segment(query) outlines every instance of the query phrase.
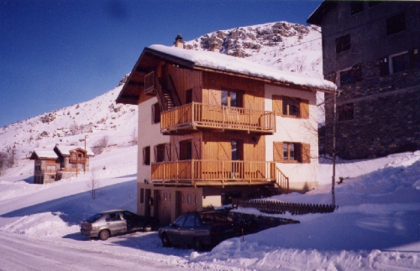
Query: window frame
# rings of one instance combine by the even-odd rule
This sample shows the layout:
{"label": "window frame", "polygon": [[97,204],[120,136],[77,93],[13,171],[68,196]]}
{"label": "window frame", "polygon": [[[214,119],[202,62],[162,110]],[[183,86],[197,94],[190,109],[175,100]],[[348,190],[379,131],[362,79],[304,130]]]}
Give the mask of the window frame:
{"label": "window frame", "polygon": [[161,112],[159,103],[154,103],[151,107],[151,123],[154,124],[160,123],[161,119]]}
{"label": "window frame", "polygon": [[[275,114],[277,116],[287,117],[294,118],[309,119],[309,100],[307,100],[295,97],[285,96],[273,95],[272,98],[272,110]],[[291,114],[290,106],[292,105],[293,107],[293,103],[296,107],[298,112],[297,114]]]}
{"label": "window frame", "polygon": [[335,43],[336,53],[337,54],[352,50],[351,49],[351,36],[350,33],[343,35],[335,39]]}
{"label": "window frame", "polygon": [[[223,106],[232,107],[243,108],[243,94],[242,92],[238,90],[222,89],[221,88],[220,104]],[[235,95],[234,94],[235,97],[236,105],[232,105],[232,97],[234,93]],[[226,93],[226,102],[224,102],[224,93]]]}
{"label": "window frame", "polygon": [[143,165],[150,165],[151,163],[151,157],[150,146],[147,146],[143,148]]}
{"label": "window frame", "polygon": [[[405,71],[410,69],[410,56],[408,51],[403,51],[405,52],[402,52],[395,54],[389,56],[389,70],[390,74],[392,74]],[[397,70],[396,69],[395,64],[395,60],[403,57],[406,57],[405,62],[406,60],[406,63],[404,62],[406,66],[401,69]]]}
{"label": "window frame", "polygon": [[[311,163],[310,158],[310,144],[301,142],[292,142],[288,141],[284,142],[279,142],[273,141],[273,161],[279,163]],[[291,146],[293,146],[293,159],[291,159]],[[287,152],[287,159],[285,159],[285,149]]]}

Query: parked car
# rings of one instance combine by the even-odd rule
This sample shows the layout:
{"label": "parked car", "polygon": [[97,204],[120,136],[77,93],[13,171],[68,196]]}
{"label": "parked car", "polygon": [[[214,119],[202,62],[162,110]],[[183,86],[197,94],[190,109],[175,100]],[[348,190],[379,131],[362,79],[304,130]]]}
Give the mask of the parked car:
{"label": "parked car", "polygon": [[106,240],[109,236],[142,230],[143,231],[150,231],[154,229],[157,225],[157,220],[151,217],[146,217],[140,216],[136,214],[126,210],[110,210],[108,211],[100,212],[93,215],[85,220],[81,222],[81,234],[86,236],[98,238],[102,240]]}
{"label": "parked car", "polygon": [[208,211],[204,212],[194,212],[186,213],[180,216],[172,223],[168,226],[160,228],[158,233],[164,247],[168,247],[174,245],[192,247],[197,251],[201,251],[213,247],[222,241],[229,238],[236,236],[235,228],[231,219],[224,214],[216,211]]}

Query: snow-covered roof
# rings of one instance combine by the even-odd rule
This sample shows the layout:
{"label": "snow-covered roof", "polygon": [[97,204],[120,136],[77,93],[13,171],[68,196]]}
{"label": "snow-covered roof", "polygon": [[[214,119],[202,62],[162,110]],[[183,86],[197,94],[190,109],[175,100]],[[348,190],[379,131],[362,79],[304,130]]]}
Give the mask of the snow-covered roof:
{"label": "snow-covered roof", "polygon": [[31,159],[40,159],[44,158],[45,159],[54,159],[58,158],[57,154],[51,149],[52,150],[46,149],[34,149],[30,158]]}
{"label": "snow-covered roof", "polygon": [[[61,146],[59,145],[55,147],[62,155],[66,156],[70,155],[70,152],[74,150],[79,149],[85,150],[84,147],[72,146]],[[88,147],[86,147],[87,156],[88,155],[93,156],[94,154],[92,150]]]}
{"label": "snow-covered roof", "polygon": [[156,69],[160,65],[160,61],[165,61],[172,64],[186,69],[211,71],[218,72],[224,72],[252,78],[258,80],[262,80],[272,84],[276,84],[308,90],[329,92],[336,91],[338,87],[333,83],[323,79],[321,75],[309,75],[280,70],[266,65],[259,64],[245,58],[241,58],[215,52],[190,50],[174,47],[155,44],[145,48],[133,69],[128,79],[116,100],[117,103],[137,105],[141,99],[148,99],[142,96],[144,91],[144,75]]}
{"label": "snow-covered roof", "polygon": [[181,48],[164,46],[165,45],[152,45],[147,48],[194,63],[195,66],[217,70],[236,73],[254,77],[262,78],[274,81],[323,90],[335,91],[337,88],[335,84],[322,78],[302,74],[279,70],[271,67],[253,62],[243,58],[234,57],[229,55],[205,51],[186,50]]}

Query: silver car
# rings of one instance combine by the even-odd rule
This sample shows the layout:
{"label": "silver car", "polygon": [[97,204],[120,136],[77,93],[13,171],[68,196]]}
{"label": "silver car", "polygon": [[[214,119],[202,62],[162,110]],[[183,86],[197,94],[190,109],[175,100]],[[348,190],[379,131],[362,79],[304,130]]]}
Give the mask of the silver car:
{"label": "silver car", "polygon": [[109,236],[142,230],[143,231],[151,231],[158,225],[155,219],[151,217],[146,217],[140,216],[136,214],[126,210],[110,210],[108,211],[100,212],[88,218],[81,223],[81,234],[86,236],[98,238],[102,240],[106,240]]}

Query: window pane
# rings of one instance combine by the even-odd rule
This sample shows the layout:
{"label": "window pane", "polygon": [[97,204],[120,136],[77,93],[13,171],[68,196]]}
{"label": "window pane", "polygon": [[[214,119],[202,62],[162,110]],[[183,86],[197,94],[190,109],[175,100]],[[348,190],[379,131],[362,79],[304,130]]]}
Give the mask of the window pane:
{"label": "window pane", "polygon": [[288,115],[288,109],[289,105],[288,103],[288,99],[283,99],[282,108],[283,106],[282,111],[283,111],[282,114],[284,115]]}
{"label": "window pane", "polygon": [[335,42],[336,42],[336,53],[338,53],[349,50],[351,49],[351,45],[350,34],[347,34],[347,35],[337,38]]}
{"label": "window pane", "polygon": [[289,160],[288,147],[289,144],[288,143],[284,143],[283,146],[283,156],[284,160]]}
{"label": "window pane", "polygon": [[228,106],[228,91],[222,91],[221,96],[221,104],[225,106]]}
{"label": "window pane", "polygon": [[409,53],[393,57],[392,60],[393,73],[394,73],[406,70],[409,68],[409,58],[408,54]]}
{"label": "window pane", "polygon": [[238,150],[237,146],[237,144],[238,146],[237,141],[233,140],[235,141],[231,141],[232,156],[232,160],[239,160]]}
{"label": "window pane", "polygon": [[230,92],[230,106],[234,107],[238,107],[239,106],[238,103],[237,93],[235,92]]}
{"label": "window pane", "polygon": [[295,151],[294,144],[287,144],[289,145],[290,153],[289,160],[295,160]]}

